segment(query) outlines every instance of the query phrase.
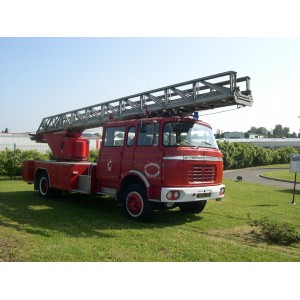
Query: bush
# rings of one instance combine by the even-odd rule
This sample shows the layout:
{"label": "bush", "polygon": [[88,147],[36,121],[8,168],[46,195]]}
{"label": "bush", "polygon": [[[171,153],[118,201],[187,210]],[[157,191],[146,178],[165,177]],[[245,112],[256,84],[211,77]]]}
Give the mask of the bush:
{"label": "bush", "polygon": [[0,152],[0,175],[3,176],[7,176],[10,178],[16,177],[17,176],[21,176],[23,171],[23,162],[26,160],[45,160],[49,159],[49,155],[47,153],[43,154],[36,150],[29,150],[21,151],[20,149],[10,150],[6,148],[5,150],[1,151]]}
{"label": "bush", "polygon": [[[19,149],[11,150],[6,148],[6,149],[0,152],[0,176],[6,176],[10,178],[15,178],[22,175],[23,169],[23,162],[26,160],[56,160],[52,152],[48,150],[43,154],[36,150],[26,150],[22,151]],[[90,155],[89,162],[97,162],[99,150],[91,150]]]}
{"label": "bush", "polygon": [[[223,155],[224,169],[242,168],[254,166],[261,166],[271,164],[278,164],[280,163],[285,164],[290,162],[290,158],[293,153],[300,153],[300,151],[290,147],[286,147],[277,149],[265,149],[262,147],[256,146],[252,144],[247,144],[235,142],[231,143],[224,141],[222,142],[218,142],[219,148],[222,152]],[[14,150],[11,150],[7,149],[0,151],[0,176],[7,176],[11,178],[22,175],[23,167],[23,160],[55,160],[55,158],[51,151],[47,151],[44,155],[36,150],[30,150],[22,151],[18,149]],[[98,158],[99,150],[90,150],[90,156],[88,161],[96,163]]]}
{"label": "bush", "polygon": [[223,155],[224,169],[242,168],[254,166],[262,166],[272,164],[286,164],[290,162],[290,158],[292,154],[296,153],[300,153],[300,150],[297,150],[291,147],[285,147],[277,149],[266,149],[262,147],[254,145],[250,143],[245,143],[222,141],[221,143],[219,140],[218,145]]}
{"label": "bush", "polygon": [[50,150],[46,150],[46,153],[45,154],[48,160],[55,160],[56,159],[54,155]]}
{"label": "bush", "polygon": [[235,156],[236,156],[235,152],[235,148],[234,143],[230,143],[226,141],[219,143],[218,144],[219,148],[221,151],[223,155],[223,159],[224,167],[225,171],[227,169],[234,168],[235,166]]}
{"label": "bush", "polygon": [[285,164],[290,162],[290,158],[293,153],[296,153],[294,148],[290,147],[283,147],[285,148],[281,148],[277,149],[278,153],[280,157],[280,161],[279,163]]}
{"label": "bush", "polygon": [[274,152],[273,154],[272,149],[264,149],[263,147],[255,146],[255,154],[253,160],[253,166],[260,166],[272,164],[273,158]]}
{"label": "bush", "polygon": [[97,161],[98,156],[99,152],[99,150],[90,150],[90,155],[88,161],[94,163],[98,162]]}
{"label": "bush", "polygon": [[296,230],[296,229],[287,223],[279,224],[275,222],[270,221],[267,217],[265,217],[259,220],[252,220],[249,214],[248,216],[249,222],[248,220],[249,225],[259,230],[258,231],[252,230],[251,232],[255,237],[256,239],[264,241],[271,243],[282,245],[289,245],[293,243],[297,243],[300,242],[300,234]]}
{"label": "bush", "polygon": [[18,149],[14,150],[4,149],[6,150],[1,151],[1,153],[0,157],[1,161],[0,165],[1,165],[0,171],[1,171],[0,175],[2,175],[10,177],[10,178],[18,176],[22,171],[22,166],[23,162],[22,157],[22,151]]}

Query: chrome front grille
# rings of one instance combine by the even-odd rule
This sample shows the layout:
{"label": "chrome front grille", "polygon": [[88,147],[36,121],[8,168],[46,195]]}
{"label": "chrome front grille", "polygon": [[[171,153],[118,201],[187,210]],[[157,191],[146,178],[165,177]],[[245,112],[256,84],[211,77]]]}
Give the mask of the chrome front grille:
{"label": "chrome front grille", "polygon": [[199,182],[204,183],[211,183],[215,182],[216,178],[216,166],[214,165],[202,165],[196,164],[198,165],[193,164],[195,165],[191,165],[188,172],[188,182],[191,183],[197,183]]}

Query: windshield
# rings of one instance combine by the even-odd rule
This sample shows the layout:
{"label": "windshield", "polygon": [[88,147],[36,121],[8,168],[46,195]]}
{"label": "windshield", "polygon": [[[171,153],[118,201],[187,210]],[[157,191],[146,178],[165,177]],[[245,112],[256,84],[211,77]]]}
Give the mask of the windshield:
{"label": "windshield", "polygon": [[201,124],[190,122],[172,122],[164,124],[163,133],[163,146],[188,146],[216,148],[218,147],[213,134],[211,128],[208,127]]}

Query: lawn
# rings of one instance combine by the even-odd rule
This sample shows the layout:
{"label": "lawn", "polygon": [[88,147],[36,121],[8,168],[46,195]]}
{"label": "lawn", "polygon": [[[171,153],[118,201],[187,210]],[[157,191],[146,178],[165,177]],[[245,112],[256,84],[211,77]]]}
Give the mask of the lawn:
{"label": "lawn", "polygon": [[[288,168],[287,170],[279,170],[267,172],[263,173],[262,175],[270,178],[282,180],[293,181],[294,183],[295,177],[295,173],[291,173]],[[297,175],[296,180],[299,184],[300,180],[300,176],[298,173]]]}
{"label": "lawn", "polygon": [[[300,261],[300,245],[281,246],[256,240],[250,233],[253,229],[248,223],[248,213],[253,220],[265,217],[277,222],[288,222],[300,231],[299,217],[300,209],[299,205],[290,205],[293,189],[283,189],[228,180],[224,180],[227,189],[225,198],[220,202],[210,201],[200,215],[181,214],[178,209],[155,212],[151,222],[145,223],[132,221],[125,218],[120,205],[114,200],[109,198],[71,194],[51,199],[40,198],[37,191],[33,191],[33,186],[18,180],[0,180],[0,261],[43,261],[60,262],[64,261],[121,262],[163,261],[182,262],[205,262],[216,261],[221,262],[266,261]],[[296,193],[296,202],[300,194]]]}

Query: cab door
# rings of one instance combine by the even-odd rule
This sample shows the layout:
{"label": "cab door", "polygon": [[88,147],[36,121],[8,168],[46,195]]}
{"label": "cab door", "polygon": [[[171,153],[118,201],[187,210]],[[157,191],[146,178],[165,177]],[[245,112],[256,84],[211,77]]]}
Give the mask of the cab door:
{"label": "cab door", "polygon": [[151,185],[160,185],[162,176],[162,166],[163,152],[159,145],[159,125],[156,121],[156,123],[143,123],[138,126],[137,144],[135,148],[132,165],[132,168],[138,172],[142,173],[148,180]]}
{"label": "cab door", "polygon": [[98,165],[98,177],[100,186],[98,186],[98,191],[107,194],[114,194],[119,182],[121,174],[121,165],[124,148],[124,144],[125,126],[117,126],[115,127],[107,127],[104,132],[103,146],[101,148],[99,156]]}
{"label": "cab door", "polygon": [[124,141],[125,147],[124,145],[124,150],[122,158],[121,173],[121,177],[122,177],[127,174],[131,169],[132,171],[132,164],[137,141],[137,129],[135,125],[133,125],[128,127],[126,137],[126,141]]}

